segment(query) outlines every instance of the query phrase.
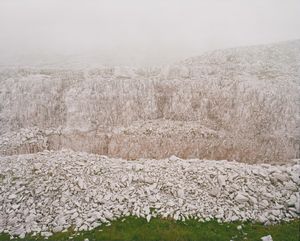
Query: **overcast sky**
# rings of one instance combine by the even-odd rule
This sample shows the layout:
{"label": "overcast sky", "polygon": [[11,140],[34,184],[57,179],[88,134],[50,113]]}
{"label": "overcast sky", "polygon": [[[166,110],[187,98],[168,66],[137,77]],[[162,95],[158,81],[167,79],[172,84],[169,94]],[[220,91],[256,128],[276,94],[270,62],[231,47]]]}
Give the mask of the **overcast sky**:
{"label": "overcast sky", "polygon": [[105,65],[105,61],[115,64],[155,64],[168,63],[192,56],[198,55],[208,50],[238,46],[268,43],[300,38],[300,0],[174,0],[0,0],[0,61],[11,61],[14,57],[23,59],[29,63],[33,60],[33,56],[39,58],[58,55],[100,56]]}

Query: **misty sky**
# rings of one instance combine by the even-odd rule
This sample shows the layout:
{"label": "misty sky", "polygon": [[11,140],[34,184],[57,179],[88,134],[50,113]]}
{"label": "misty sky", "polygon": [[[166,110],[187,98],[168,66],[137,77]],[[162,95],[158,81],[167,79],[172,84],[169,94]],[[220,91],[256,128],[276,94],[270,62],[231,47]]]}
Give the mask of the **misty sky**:
{"label": "misty sky", "polygon": [[21,60],[26,63],[34,62],[36,58],[40,60],[55,56],[97,56],[102,64],[144,64],[148,65],[165,63],[169,63],[192,56],[199,55],[205,51],[215,49],[238,46],[268,43],[300,38],[300,0],[183,0],[179,1],[173,0],[0,0],[0,63]]}

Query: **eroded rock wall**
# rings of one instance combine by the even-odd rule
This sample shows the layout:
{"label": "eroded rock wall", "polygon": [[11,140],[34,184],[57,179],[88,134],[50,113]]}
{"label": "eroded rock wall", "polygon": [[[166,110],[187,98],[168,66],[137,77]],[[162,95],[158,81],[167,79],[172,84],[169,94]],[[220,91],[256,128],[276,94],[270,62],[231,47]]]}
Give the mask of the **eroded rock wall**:
{"label": "eroded rock wall", "polygon": [[[215,51],[196,58],[192,58],[168,67],[139,69],[114,67],[86,69],[68,69],[60,68],[54,69],[20,68],[2,69],[0,73],[0,143],[9,143],[0,145],[0,153],[5,154],[28,153],[35,152],[45,149],[58,149],[65,148],[133,159],[140,157],[161,158],[174,154],[184,158],[233,159],[250,162],[280,162],[299,156],[300,97],[298,93],[300,88],[300,41],[292,41],[279,44]],[[21,138],[16,145],[11,135],[37,129],[27,135],[36,135],[35,139],[45,136],[46,140],[31,141]],[[46,134],[49,129],[55,132]],[[203,129],[205,134],[199,134]]]}

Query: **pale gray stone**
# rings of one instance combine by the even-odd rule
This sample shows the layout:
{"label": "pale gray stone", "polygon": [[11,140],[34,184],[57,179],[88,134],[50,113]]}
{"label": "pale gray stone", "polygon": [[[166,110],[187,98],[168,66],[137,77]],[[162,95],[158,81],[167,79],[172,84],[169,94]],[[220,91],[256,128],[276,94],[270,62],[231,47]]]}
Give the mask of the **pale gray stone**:
{"label": "pale gray stone", "polygon": [[41,236],[45,237],[49,237],[53,235],[52,232],[44,231],[45,232],[41,232]]}
{"label": "pale gray stone", "polygon": [[169,160],[172,162],[174,162],[180,159],[174,155],[173,155],[169,157]]}
{"label": "pale gray stone", "polygon": [[270,235],[266,235],[268,236],[261,237],[261,241],[273,241],[272,236]]}
{"label": "pale gray stone", "polygon": [[83,180],[80,178],[78,180],[78,185],[80,189],[84,189],[85,188],[85,184]]}
{"label": "pale gray stone", "polygon": [[259,205],[264,209],[268,207],[269,206],[269,202],[266,200],[261,200],[263,201],[259,202]]}
{"label": "pale gray stone", "polygon": [[249,198],[245,196],[241,193],[238,193],[236,197],[235,198],[236,201],[240,203],[244,203],[250,200],[249,199]]}
{"label": "pale gray stone", "polygon": [[184,198],[185,197],[185,193],[183,189],[179,189],[177,192],[178,197],[180,198]]}

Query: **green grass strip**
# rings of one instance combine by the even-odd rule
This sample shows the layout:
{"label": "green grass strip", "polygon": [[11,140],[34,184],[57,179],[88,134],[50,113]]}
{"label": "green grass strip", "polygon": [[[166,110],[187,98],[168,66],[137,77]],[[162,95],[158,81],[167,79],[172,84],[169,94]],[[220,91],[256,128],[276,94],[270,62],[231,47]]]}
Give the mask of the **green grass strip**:
{"label": "green grass strip", "polygon": [[[158,218],[151,219],[149,224],[145,219],[133,217],[126,217],[112,222],[110,226],[103,225],[91,231],[78,232],[70,231],[57,233],[47,239],[39,236],[35,236],[27,235],[23,240],[30,241],[38,241],[42,240],[55,241],[62,241],[67,240],[82,241],[87,237],[89,241],[98,240],[111,240],[115,241],[119,240],[126,241],[191,241],[197,240],[206,241],[228,241],[232,240],[237,241],[260,241],[262,236],[271,235],[274,241],[300,241],[300,219],[289,222],[283,222],[279,224],[265,226],[261,224],[248,222],[219,223],[215,221],[199,222],[195,220],[188,220],[184,222]],[[6,234],[0,234],[0,241],[10,240],[10,236]],[[241,230],[237,228],[239,225],[243,226]],[[18,238],[11,240],[21,240]]]}

